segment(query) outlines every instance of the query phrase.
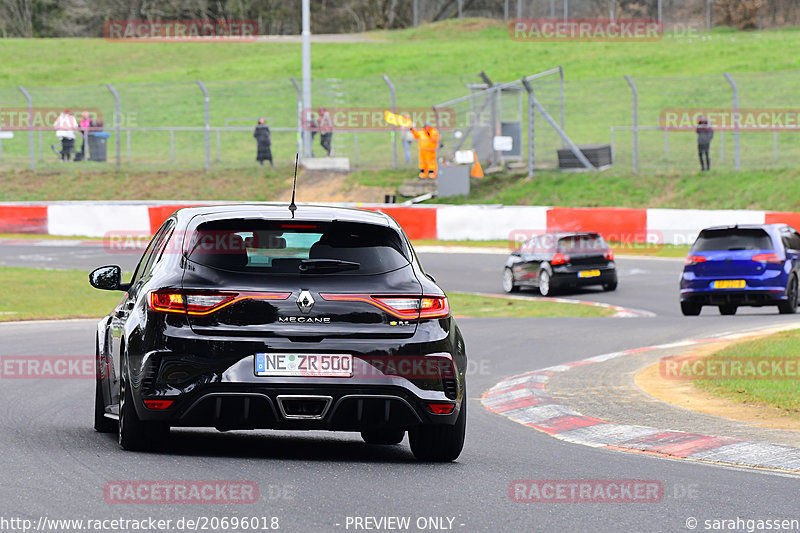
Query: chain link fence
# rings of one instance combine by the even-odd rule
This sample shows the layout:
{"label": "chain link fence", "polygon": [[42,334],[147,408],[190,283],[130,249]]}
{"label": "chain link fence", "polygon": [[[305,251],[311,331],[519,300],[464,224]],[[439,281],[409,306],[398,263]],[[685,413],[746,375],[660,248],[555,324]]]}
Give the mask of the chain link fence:
{"label": "chain link fence", "polygon": [[[101,112],[104,130],[110,133],[107,163],[87,163],[93,165],[115,165],[118,142],[121,164],[139,168],[205,168],[207,132],[210,165],[236,167],[255,163],[255,141],[252,136],[257,119],[264,116],[272,132],[272,149],[276,164],[290,166],[298,149],[298,90],[289,79],[245,82],[204,82],[209,95],[209,127],[206,133],[203,91],[198,83],[143,84],[113,85],[120,99],[120,116],[116,117],[112,92],[104,84],[76,87],[27,87],[34,108],[93,108]],[[632,77],[638,93],[638,128],[634,128],[633,89],[623,77],[572,81],[566,71],[563,86],[558,74],[541,77],[530,83],[538,104],[576,144],[612,144],[616,170],[633,171],[635,158],[640,172],[696,170],[697,166],[696,135],[693,130],[664,131],[658,123],[664,109],[733,109],[733,86],[722,73],[688,77],[658,78]],[[390,78],[398,108],[432,109],[434,105],[462,98],[444,107],[456,118],[452,128],[442,128],[442,157],[451,157],[457,148],[472,149],[472,135],[506,135],[504,128],[520,128],[513,151],[480,155],[481,159],[525,167],[531,135],[536,168],[557,168],[557,150],[565,147],[565,141],[537,110],[530,128],[527,93],[518,81],[502,92],[493,105],[486,93],[486,84],[477,73],[421,79],[416,77]],[[416,166],[416,145],[411,146],[410,163],[405,160],[400,130],[360,130],[344,128],[334,129],[333,154],[349,158],[354,168],[390,168],[394,165],[411,170]],[[314,106],[343,109],[356,108],[391,109],[390,85],[380,76],[356,79],[316,79],[313,83]],[[730,75],[738,90],[739,109],[800,109],[796,88],[800,70],[783,72]],[[739,162],[741,170],[793,165],[800,153],[796,131],[767,128],[761,131],[739,131]],[[51,146],[58,143],[54,130],[3,132],[14,137],[0,140],[0,167],[29,167],[31,144],[36,168],[53,167],[60,163]],[[712,168],[736,168],[735,132],[718,130],[711,145]],[[0,88],[0,109],[26,108],[27,102],[20,88]],[[314,154],[319,157],[324,154],[317,135],[314,140]],[[490,80],[496,84],[510,80]]]}

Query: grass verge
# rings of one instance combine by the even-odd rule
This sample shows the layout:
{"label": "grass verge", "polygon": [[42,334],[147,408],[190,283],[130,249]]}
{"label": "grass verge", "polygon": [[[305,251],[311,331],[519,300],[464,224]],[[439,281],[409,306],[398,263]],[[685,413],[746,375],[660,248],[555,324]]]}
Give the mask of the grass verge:
{"label": "grass verge", "polygon": [[533,300],[516,299],[478,295],[456,292],[449,292],[448,297],[453,314],[459,316],[475,317],[532,318],[557,317],[607,317],[615,314],[614,310],[607,308],[588,305],[563,303]]}
{"label": "grass verge", "polygon": [[771,363],[790,360],[794,362],[794,377],[788,376],[763,377],[759,379],[735,379],[695,380],[694,384],[700,389],[716,396],[736,402],[747,404],[767,405],[778,408],[794,415],[800,414],[800,383],[797,378],[797,361],[800,357],[800,329],[778,333],[762,338],[735,344],[707,357],[707,361],[723,362],[738,361],[751,362],[756,366],[762,361],[767,361],[772,369]]}
{"label": "grass verge", "polygon": [[93,288],[89,285],[87,272],[80,270],[52,270],[10,267],[1,267],[0,275],[0,321],[12,321],[38,319],[75,318],[100,317],[106,315],[121,300],[122,292],[101,291]]}

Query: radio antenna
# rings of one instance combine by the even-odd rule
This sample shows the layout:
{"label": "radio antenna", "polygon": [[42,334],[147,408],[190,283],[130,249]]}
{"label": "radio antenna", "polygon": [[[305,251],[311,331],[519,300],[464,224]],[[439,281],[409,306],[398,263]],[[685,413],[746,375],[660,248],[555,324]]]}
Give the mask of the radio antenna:
{"label": "radio antenna", "polygon": [[299,155],[299,153],[296,153],[295,168],[294,173],[294,177],[291,202],[288,208],[291,213],[293,219],[295,212],[297,209],[295,202],[295,195],[297,174]]}

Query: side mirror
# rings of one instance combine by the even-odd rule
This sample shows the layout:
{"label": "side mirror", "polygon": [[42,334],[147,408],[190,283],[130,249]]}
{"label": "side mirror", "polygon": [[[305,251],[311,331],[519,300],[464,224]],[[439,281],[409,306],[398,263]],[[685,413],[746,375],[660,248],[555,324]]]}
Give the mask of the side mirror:
{"label": "side mirror", "polygon": [[105,290],[127,290],[129,284],[122,284],[122,272],[121,267],[114,265],[112,266],[105,266],[96,269],[89,274],[89,281],[92,286],[98,289]]}

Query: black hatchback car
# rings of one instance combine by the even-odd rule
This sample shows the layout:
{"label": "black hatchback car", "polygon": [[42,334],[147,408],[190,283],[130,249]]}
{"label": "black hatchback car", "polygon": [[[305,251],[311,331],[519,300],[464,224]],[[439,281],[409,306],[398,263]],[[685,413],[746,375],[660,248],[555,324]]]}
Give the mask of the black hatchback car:
{"label": "black hatchback car", "polygon": [[545,233],[531,238],[510,254],[505,265],[502,282],[504,291],[510,293],[522,288],[537,288],[542,296],[547,296],[562,288],[600,285],[606,291],[616,290],[618,282],[614,254],[600,234],[592,232],[573,232],[571,233]]}
{"label": "black hatchback car", "polygon": [[412,451],[419,460],[446,461],[457,459],[462,449],[466,428],[465,345],[443,290],[423,270],[402,228],[388,215],[360,210],[319,206],[299,206],[294,214],[284,205],[199,206],[178,210],[157,230],[129,282],[123,283],[119,266],[100,267],[89,275],[95,288],[125,292],[120,304],[98,324],[95,428],[103,433],[117,431],[122,448],[134,450],[150,449],[164,442],[174,426],[213,427],[222,430],[271,428],[276,429],[355,431],[369,444],[398,444],[407,430]]}

